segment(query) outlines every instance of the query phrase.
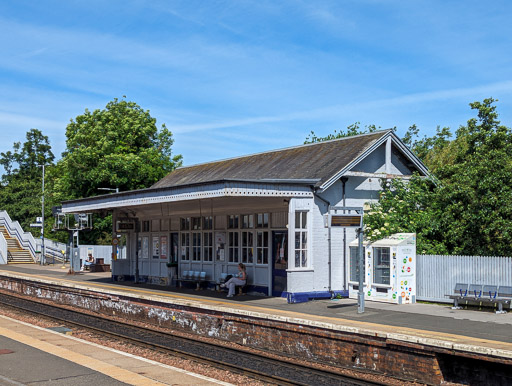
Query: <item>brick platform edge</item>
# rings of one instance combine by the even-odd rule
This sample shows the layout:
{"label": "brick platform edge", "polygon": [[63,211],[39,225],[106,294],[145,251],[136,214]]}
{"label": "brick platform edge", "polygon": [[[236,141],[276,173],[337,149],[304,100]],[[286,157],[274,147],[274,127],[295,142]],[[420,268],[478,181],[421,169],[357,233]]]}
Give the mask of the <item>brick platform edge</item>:
{"label": "brick platform edge", "polygon": [[440,384],[444,382],[503,385],[512,383],[512,352],[491,354],[488,349],[476,347],[461,347],[456,349],[453,343],[440,341],[430,342],[426,339],[395,335],[379,333],[355,328],[332,326],[328,324],[284,317],[199,303],[193,300],[167,298],[156,296],[131,296],[122,291],[98,289],[81,284],[62,284],[48,280],[34,281],[14,275],[0,277],[0,289],[61,304],[85,309],[108,316],[114,315],[129,321],[138,321],[173,330],[178,330],[224,341],[229,341],[274,354],[379,374],[405,380],[412,380],[428,384]]}

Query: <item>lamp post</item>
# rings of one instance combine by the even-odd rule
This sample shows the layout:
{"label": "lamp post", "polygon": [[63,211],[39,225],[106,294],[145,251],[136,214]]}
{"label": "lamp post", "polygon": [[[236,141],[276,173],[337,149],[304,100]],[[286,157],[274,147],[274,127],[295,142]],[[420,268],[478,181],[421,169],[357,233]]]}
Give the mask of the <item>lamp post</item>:
{"label": "lamp post", "polygon": [[40,264],[44,266],[45,258],[45,243],[44,234],[45,212],[45,199],[44,195],[45,183],[45,166],[46,165],[42,164],[42,215],[41,234],[42,244],[41,249],[41,253]]}

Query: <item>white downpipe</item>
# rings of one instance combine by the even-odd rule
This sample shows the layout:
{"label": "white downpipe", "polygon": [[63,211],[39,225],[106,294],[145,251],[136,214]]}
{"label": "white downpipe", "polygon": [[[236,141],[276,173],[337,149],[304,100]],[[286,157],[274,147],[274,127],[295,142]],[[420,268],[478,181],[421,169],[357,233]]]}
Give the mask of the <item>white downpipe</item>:
{"label": "white downpipe", "polygon": [[8,233],[13,237],[17,238],[22,248],[26,249],[30,252],[32,257],[35,261],[36,242],[33,236],[30,232],[24,232],[20,225],[18,221],[12,221],[10,217],[6,211],[2,210],[0,213],[0,225],[6,228]]}
{"label": "white downpipe", "polygon": [[8,258],[8,252],[6,239],[2,233],[0,233],[0,265],[5,264],[7,264]]}

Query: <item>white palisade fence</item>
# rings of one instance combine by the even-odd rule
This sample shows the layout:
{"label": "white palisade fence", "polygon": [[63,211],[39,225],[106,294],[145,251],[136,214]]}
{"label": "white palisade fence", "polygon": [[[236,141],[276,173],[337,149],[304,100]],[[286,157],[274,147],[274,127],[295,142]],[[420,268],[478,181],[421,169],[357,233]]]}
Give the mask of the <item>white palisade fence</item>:
{"label": "white palisade fence", "polygon": [[425,301],[446,302],[452,302],[445,295],[453,292],[456,283],[479,284],[483,285],[512,286],[512,257],[434,255],[417,255],[417,299]]}

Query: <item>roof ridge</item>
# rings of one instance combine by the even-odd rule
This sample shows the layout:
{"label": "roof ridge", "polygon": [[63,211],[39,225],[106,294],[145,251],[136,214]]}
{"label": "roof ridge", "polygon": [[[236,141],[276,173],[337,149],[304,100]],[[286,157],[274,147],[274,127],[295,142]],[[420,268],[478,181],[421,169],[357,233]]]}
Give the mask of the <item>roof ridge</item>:
{"label": "roof ridge", "polygon": [[184,166],[180,166],[174,170],[180,170],[188,168],[229,161],[239,159],[260,155],[289,150],[306,147],[315,146],[327,143],[346,140],[364,136],[373,135],[381,133],[384,134],[387,132],[393,132],[393,129],[386,129],[382,130],[378,130],[370,133],[366,133],[338,138],[336,138],[329,140],[311,143],[304,144],[283,148],[276,149],[255,153],[232,157],[228,158],[205,162]]}

